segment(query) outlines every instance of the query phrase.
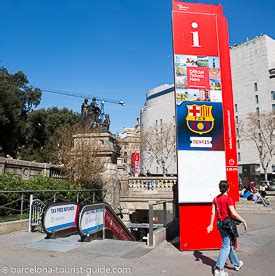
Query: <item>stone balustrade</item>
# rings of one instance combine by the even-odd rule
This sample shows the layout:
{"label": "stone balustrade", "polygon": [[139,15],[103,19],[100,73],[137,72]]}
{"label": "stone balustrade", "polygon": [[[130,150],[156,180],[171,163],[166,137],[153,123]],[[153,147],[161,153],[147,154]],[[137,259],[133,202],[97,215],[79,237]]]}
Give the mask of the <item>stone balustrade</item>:
{"label": "stone balustrade", "polygon": [[173,191],[173,187],[177,182],[177,177],[129,177],[128,180],[128,184],[129,192],[143,192],[147,191],[166,192],[171,192]]}
{"label": "stone balustrade", "polygon": [[32,177],[40,175],[47,176],[51,175],[50,174],[51,165],[44,163],[33,162],[15,159],[6,158],[0,157],[0,175],[6,173],[11,173],[19,176],[23,179],[29,179]]}

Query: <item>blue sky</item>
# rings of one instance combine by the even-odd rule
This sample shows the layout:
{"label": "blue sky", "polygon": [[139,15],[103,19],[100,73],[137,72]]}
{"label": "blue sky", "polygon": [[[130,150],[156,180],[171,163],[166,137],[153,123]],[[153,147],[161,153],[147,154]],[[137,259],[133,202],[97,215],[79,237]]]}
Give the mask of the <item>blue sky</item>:
{"label": "blue sky", "polygon": [[[116,100],[123,100],[128,104],[124,107],[114,104],[105,103],[105,112],[111,114],[111,130],[115,132],[134,125],[140,109],[144,104],[146,92],[158,85],[173,82],[171,16],[171,0],[79,0],[0,0],[1,28],[0,65],[8,68],[11,73],[21,70],[26,73],[31,84],[40,88],[48,88],[89,94]],[[224,13],[229,22],[230,44],[236,44],[263,33],[275,38],[274,20],[275,14],[275,1],[267,0],[258,1],[254,0],[205,1],[189,1],[217,4],[222,4],[224,8]],[[39,107],[67,107],[78,112],[83,99],[44,93]]]}

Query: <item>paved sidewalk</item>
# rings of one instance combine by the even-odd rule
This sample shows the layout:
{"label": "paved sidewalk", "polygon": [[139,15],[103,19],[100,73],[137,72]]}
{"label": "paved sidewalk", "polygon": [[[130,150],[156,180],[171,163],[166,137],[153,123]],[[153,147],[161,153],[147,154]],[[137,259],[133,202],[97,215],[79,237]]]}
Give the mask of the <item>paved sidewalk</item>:
{"label": "paved sidewalk", "polygon": [[[181,252],[172,244],[165,242],[159,247],[155,249],[146,248],[143,243],[113,241],[115,240],[94,241],[90,243],[78,243],[78,236],[74,236],[66,239],[50,240],[44,240],[45,235],[37,233],[19,232],[0,236],[0,275],[88,275],[115,275],[119,274],[128,275],[193,275],[212,275],[212,268],[218,255],[218,251],[213,251]],[[254,276],[265,275],[270,276],[275,274],[275,263],[274,259],[275,251],[275,214],[270,214],[243,214],[247,221],[249,227],[248,232],[244,233],[240,227],[239,249],[237,251],[238,255],[244,262],[244,267],[238,272],[235,271],[228,265],[225,270],[231,275],[245,275]],[[123,268],[125,273],[119,273]],[[22,268],[26,268],[24,272]]]}

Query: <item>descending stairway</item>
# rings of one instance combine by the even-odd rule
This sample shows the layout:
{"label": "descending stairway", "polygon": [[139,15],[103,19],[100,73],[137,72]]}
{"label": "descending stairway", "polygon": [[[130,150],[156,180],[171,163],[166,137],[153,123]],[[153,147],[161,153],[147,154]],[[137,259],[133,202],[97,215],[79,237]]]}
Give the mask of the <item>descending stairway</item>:
{"label": "descending stairway", "polygon": [[246,199],[240,198],[240,201],[236,203],[236,208],[238,212],[243,213],[268,213],[272,211],[272,207],[271,205],[272,203],[266,207],[265,207],[261,204],[256,203],[253,201],[249,201]]}

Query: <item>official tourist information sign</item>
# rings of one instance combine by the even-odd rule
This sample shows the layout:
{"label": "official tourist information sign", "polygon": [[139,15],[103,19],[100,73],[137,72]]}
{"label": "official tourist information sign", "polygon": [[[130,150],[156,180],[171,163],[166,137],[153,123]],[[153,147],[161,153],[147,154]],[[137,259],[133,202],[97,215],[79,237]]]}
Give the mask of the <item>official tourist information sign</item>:
{"label": "official tourist information sign", "polygon": [[222,12],[222,5],[197,4],[173,0],[173,34],[174,56],[174,78],[176,98],[177,136],[178,164],[178,198],[180,205],[180,246],[181,250],[205,249],[217,248],[221,245],[217,230],[208,235],[206,229],[210,222],[211,204],[214,197],[219,193],[218,184],[220,180],[227,179],[230,184],[230,195],[234,200],[238,200],[238,172],[236,156],[236,144],[230,64],[227,21]]}

